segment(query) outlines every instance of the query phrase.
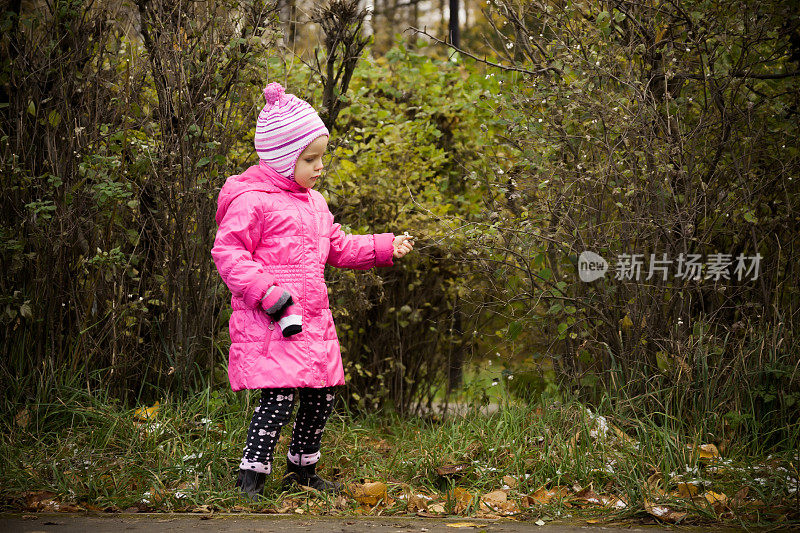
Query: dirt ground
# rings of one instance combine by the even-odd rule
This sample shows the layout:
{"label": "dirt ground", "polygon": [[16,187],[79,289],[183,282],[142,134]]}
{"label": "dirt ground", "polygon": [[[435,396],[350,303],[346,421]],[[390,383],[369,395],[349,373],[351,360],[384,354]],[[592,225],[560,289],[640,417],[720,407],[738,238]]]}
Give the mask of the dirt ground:
{"label": "dirt ground", "polygon": [[[371,517],[367,518],[339,517],[306,517],[271,515],[216,514],[212,516],[148,514],[123,514],[92,516],[72,514],[0,514],[0,532],[27,533],[51,532],[55,533],[124,532],[130,531],[195,533],[208,531],[238,533],[253,532],[276,533],[300,533],[313,532],[336,533],[452,533],[459,532],[512,533],[534,532],[549,533],[591,533],[640,532],[649,533],[683,531],[708,531],[701,528],[679,528],[673,529],[645,526],[604,526],[581,523],[549,523],[541,527],[532,522],[518,522],[509,520],[447,519],[434,520],[409,517]],[[734,529],[715,529],[719,533],[735,531]]]}

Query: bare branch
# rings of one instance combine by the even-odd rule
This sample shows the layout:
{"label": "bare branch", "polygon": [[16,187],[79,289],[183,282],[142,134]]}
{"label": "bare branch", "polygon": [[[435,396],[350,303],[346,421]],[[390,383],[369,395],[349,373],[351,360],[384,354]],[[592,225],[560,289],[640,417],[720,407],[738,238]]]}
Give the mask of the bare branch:
{"label": "bare branch", "polygon": [[425,36],[437,43],[447,46],[457,52],[472,59],[488,66],[506,71],[518,72],[534,76],[545,74],[549,71],[553,71],[560,76],[561,72],[558,68],[552,66],[534,70],[525,69],[520,67],[515,67],[503,65],[482,59],[467,51],[457,47],[430,34],[425,30],[421,30],[414,27],[410,27],[406,30],[411,30],[416,34],[420,34]]}

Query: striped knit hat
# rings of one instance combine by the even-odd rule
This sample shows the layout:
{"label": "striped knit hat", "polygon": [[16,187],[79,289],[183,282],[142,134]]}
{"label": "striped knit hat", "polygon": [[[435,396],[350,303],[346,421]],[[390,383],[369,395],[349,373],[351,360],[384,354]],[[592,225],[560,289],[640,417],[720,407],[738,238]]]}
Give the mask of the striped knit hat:
{"label": "striped knit hat", "polygon": [[300,153],[319,136],[329,136],[329,131],[311,105],[292,94],[286,94],[284,88],[279,84],[274,82],[267,85],[264,90],[266,104],[260,113],[257,121],[254,144],[262,165],[266,165],[288,179],[293,179],[295,165]]}

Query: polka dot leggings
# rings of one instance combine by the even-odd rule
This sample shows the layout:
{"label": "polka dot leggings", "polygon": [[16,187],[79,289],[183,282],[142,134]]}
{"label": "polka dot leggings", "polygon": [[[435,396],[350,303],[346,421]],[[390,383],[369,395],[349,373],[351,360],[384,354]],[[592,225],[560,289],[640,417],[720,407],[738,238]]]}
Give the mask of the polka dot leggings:
{"label": "polka dot leggings", "polygon": [[294,405],[295,397],[299,395],[299,406],[296,415],[288,457],[293,463],[304,466],[316,463],[320,456],[319,450],[324,427],[332,411],[334,396],[332,387],[324,388],[276,388],[262,389],[259,405],[255,409],[249,428],[240,469],[244,469],[269,474],[271,470],[275,447],[282,427],[289,421]]}

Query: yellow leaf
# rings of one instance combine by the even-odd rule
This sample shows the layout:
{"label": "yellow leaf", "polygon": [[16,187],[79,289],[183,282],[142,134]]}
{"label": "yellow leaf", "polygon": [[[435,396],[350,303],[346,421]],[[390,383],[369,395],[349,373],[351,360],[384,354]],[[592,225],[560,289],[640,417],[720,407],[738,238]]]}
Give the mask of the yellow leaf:
{"label": "yellow leaf", "polygon": [[678,482],[678,496],[682,498],[691,498],[697,495],[699,491],[698,484],[690,483]]}
{"label": "yellow leaf", "polygon": [[720,457],[720,453],[717,448],[714,444],[704,444],[700,446],[700,452],[699,457],[701,460],[706,459],[715,459]]}
{"label": "yellow leaf", "polygon": [[350,487],[349,491],[353,498],[360,503],[366,505],[376,505],[379,501],[387,499],[387,488],[385,484],[381,482],[373,482],[360,485],[354,485]]}
{"label": "yellow leaf", "polygon": [[154,418],[157,414],[160,408],[159,401],[157,401],[150,407],[141,407],[136,409],[134,413],[134,417],[144,421],[150,420]]}
{"label": "yellow leaf", "polygon": [[627,314],[620,320],[620,324],[622,328],[626,330],[631,328],[633,326],[633,322],[628,314]]}
{"label": "yellow leaf", "polygon": [[474,523],[466,522],[458,522],[454,523],[450,523],[446,524],[447,527],[458,528],[468,528],[479,527],[479,525]]}
{"label": "yellow leaf", "polygon": [[712,491],[707,491],[704,495],[705,500],[707,501],[709,505],[713,508],[716,513],[720,513],[724,511],[728,505],[728,498],[725,494],[721,493],[717,493]]}
{"label": "yellow leaf", "polygon": [[698,459],[701,461],[708,461],[715,460],[721,457],[720,453],[717,447],[713,444],[702,444],[701,446],[695,447],[691,445],[686,446],[691,450],[696,451]]}
{"label": "yellow leaf", "polygon": [[447,491],[447,499],[455,502],[455,511],[457,514],[466,511],[474,499],[474,495],[468,491],[460,487],[456,487],[451,491]]}

